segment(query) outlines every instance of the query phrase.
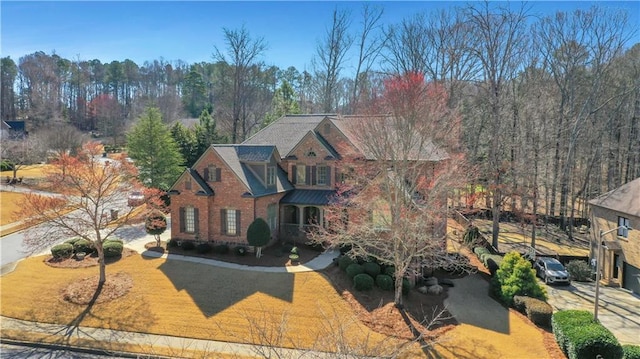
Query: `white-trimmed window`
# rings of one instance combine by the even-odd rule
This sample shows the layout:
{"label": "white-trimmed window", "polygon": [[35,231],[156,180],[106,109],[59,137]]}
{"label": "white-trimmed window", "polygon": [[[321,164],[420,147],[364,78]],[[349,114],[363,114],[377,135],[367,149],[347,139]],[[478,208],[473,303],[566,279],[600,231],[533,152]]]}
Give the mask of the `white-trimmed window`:
{"label": "white-trimmed window", "polygon": [[317,182],[316,180],[317,185],[326,185],[327,183],[327,166],[318,166],[317,169]]}
{"label": "white-trimmed window", "polygon": [[190,206],[184,208],[184,231],[188,233],[194,233],[195,231],[195,208]]}
{"label": "white-trimmed window", "polygon": [[275,185],[276,181],[276,170],[275,166],[268,166],[267,169],[267,184],[268,186]]}
{"label": "white-trimmed window", "polygon": [[297,165],[296,168],[296,183],[301,184],[305,184],[306,182],[306,165]]}
{"label": "white-trimmed window", "polygon": [[628,233],[630,225],[629,219],[624,217],[619,216],[618,219],[618,225],[617,236],[624,238],[628,238]]}
{"label": "white-trimmed window", "polygon": [[207,181],[212,182],[216,182],[217,180],[217,169],[215,165],[209,165],[208,168],[208,176]]}
{"label": "white-trimmed window", "polygon": [[225,232],[229,235],[236,235],[237,233],[236,220],[236,211],[232,210],[227,210],[226,223],[227,227]]}
{"label": "white-trimmed window", "polygon": [[277,226],[277,213],[278,205],[276,204],[269,204],[267,208],[267,222],[271,230],[275,230]]}

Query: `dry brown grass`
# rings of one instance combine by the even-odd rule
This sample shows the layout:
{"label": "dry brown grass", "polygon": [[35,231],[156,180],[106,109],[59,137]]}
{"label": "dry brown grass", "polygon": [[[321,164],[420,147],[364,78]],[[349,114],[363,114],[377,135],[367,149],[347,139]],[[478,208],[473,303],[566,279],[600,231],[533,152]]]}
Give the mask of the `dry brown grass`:
{"label": "dry brown grass", "polygon": [[[132,256],[107,266],[107,275],[119,272],[130,273],[134,286],[126,296],[109,302],[94,305],[79,325],[84,326],[193,338],[259,344],[259,339],[251,331],[250,318],[288,318],[281,346],[304,348],[315,348],[320,339],[328,335],[322,330],[328,327],[319,324],[328,319],[337,318],[344,323],[350,323],[348,340],[354,343],[365,340],[372,345],[377,345],[388,338],[371,330],[359,322],[348,305],[335,291],[324,277],[317,273],[270,273],[239,271],[178,261],[168,261],[164,259],[144,259],[139,256]],[[0,278],[2,306],[0,310],[3,316],[39,322],[68,324],[78,317],[87,307],[60,301],[58,292],[68,284],[97,273],[97,267],[72,269],[52,268],[43,263],[44,256],[23,260],[14,272]],[[262,325],[279,325],[265,321]]]}
{"label": "dry brown grass", "polygon": [[[37,164],[35,165],[31,165],[22,167],[18,169],[17,173],[17,177],[32,178],[41,178],[45,177],[47,172],[52,168],[52,165],[46,164]],[[0,178],[6,178],[6,176],[13,177],[13,171],[2,171],[0,174]]]}
{"label": "dry brown grass", "polygon": [[15,221],[14,215],[17,208],[17,204],[25,195],[21,193],[12,192],[6,191],[0,191],[0,225],[6,225]]}

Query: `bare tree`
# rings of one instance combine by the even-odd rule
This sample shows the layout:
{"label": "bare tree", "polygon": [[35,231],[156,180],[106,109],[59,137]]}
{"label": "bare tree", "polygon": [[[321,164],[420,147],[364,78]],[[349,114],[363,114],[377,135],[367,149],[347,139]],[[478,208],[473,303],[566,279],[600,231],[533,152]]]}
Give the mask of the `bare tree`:
{"label": "bare tree", "polygon": [[252,38],[246,28],[243,25],[240,29],[234,30],[223,28],[226,46],[226,53],[229,58],[228,62],[224,54],[216,46],[214,54],[214,58],[220,61],[227,63],[231,66],[233,80],[232,95],[232,129],[231,139],[232,143],[237,143],[238,139],[244,140],[247,133],[239,133],[239,129],[246,128],[246,118],[243,114],[243,110],[249,105],[246,92],[250,74],[251,66],[255,65],[258,58],[263,55],[268,46],[263,37],[256,38]]}
{"label": "bare tree", "polygon": [[487,104],[488,127],[490,143],[488,150],[485,173],[489,183],[489,189],[492,194],[491,206],[493,218],[492,239],[492,245],[498,249],[499,222],[503,193],[504,178],[506,169],[502,160],[505,156],[504,153],[502,125],[506,124],[505,115],[505,95],[508,82],[515,76],[521,65],[524,53],[528,50],[527,44],[528,40],[526,26],[527,12],[524,6],[515,11],[505,6],[496,8],[488,2],[468,6],[465,10],[465,15],[471,31],[475,35],[470,41],[467,50],[481,65],[482,73],[479,85],[482,97]]}
{"label": "bare tree", "polygon": [[324,39],[316,46],[316,55],[313,61],[315,72],[314,76],[319,85],[319,100],[322,105],[322,111],[326,113],[330,113],[336,110],[335,93],[340,77],[340,73],[345,63],[345,57],[353,42],[353,37],[349,34],[350,18],[350,13],[344,10],[339,10],[335,8],[332,14],[332,23],[327,29]]}
{"label": "bare tree", "polygon": [[0,159],[8,161],[11,165],[13,170],[13,179],[18,178],[18,171],[25,166],[44,161],[45,157],[45,150],[42,145],[42,143],[36,135],[25,136],[21,135],[16,135],[2,140],[2,142]]}
{"label": "bare tree", "polygon": [[351,118],[344,124],[355,140],[357,150],[344,156],[342,168],[353,168],[343,175],[348,178],[339,190],[341,194],[332,206],[325,211],[328,227],[319,226],[312,235],[315,242],[333,245],[350,245],[354,256],[372,256],[395,267],[395,304],[402,305],[402,282],[405,275],[424,266],[436,268],[448,261],[445,242],[448,194],[458,185],[463,186],[465,174],[461,170],[465,160],[459,153],[459,119],[456,113],[447,108],[446,90],[436,84],[425,85],[423,76],[418,73],[389,78],[385,83],[385,91],[376,102],[367,106],[367,113],[361,117]]}

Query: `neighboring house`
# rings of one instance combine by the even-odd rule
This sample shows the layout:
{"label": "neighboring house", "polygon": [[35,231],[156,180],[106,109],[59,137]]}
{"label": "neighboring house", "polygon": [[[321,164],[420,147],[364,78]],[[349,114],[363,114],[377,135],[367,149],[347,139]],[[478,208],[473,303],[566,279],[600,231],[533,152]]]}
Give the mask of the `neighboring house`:
{"label": "neighboring house", "polygon": [[[289,115],[282,117],[239,145],[212,145],[192,167],[184,172],[171,189],[172,239],[209,241],[246,244],[246,229],[255,218],[262,217],[271,226],[273,239],[296,240],[306,238],[306,228],[312,225],[325,223],[324,211],[336,193],[336,187],[342,182],[344,173],[339,161],[346,156],[355,156],[367,160],[376,160],[363,151],[345,125],[352,116],[320,115]],[[421,160],[434,162],[443,158]]]}
{"label": "neighboring house", "polygon": [[614,286],[620,286],[640,295],[640,177],[616,189],[589,201],[591,210],[592,238],[590,256],[592,260],[597,259],[597,246],[601,231],[612,230],[623,225],[633,229],[629,231],[621,228],[603,237],[600,267],[604,283]]}
{"label": "neighboring house", "polygon": [[0,121],[0,137],[3,139],[21,139],[28,135],[25,125],[25,121]]}

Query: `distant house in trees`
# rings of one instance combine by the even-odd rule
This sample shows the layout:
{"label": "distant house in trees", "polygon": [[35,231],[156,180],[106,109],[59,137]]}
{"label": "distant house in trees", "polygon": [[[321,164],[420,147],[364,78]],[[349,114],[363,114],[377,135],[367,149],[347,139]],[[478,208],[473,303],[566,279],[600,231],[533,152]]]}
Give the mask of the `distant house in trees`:
{"label": "distant house in trees", "polygon": [[0,137],[3,139],[21,139],[28,135],[25,125],[25,121],[1,121],[0,126]]}
{"label": "distant house in trees", "polygon": [[599,266],[602,272],[602,278],[608,285],[620,286],[640,295],[640,177],[614,190],[604,194],[590,201],[592,229],[591,254],[592,259],[597,258],[597,250],[600,231],[612,230],[618,227],[623,226],[634,229],[632,231],[621,228],[602,238],[603,242],[601,249],[600,257],[602,262]]}
{"label": "distant house in trees", "polygon": [[[342,168],[341,159],[347,155],[361,158],[364,162],[376,160],[372,155],[364,152],[350,133],[346,123],[352,116],[321,115],[288,115],[280,118],[239,145],[212,145],[193,166],[185,171],[170,189],[172,222],[171,235],[173,239],[221,242],[231,244],[246,244],[246,230],[255,218],[262,217],[270,225],[273,240],[298,240],[306,237],[306,229],[312,224],[325,224],[324,209],[330,205],[338,187],[349,169]],[[436,163],[442,158],[424,158],[425,163]]]}

